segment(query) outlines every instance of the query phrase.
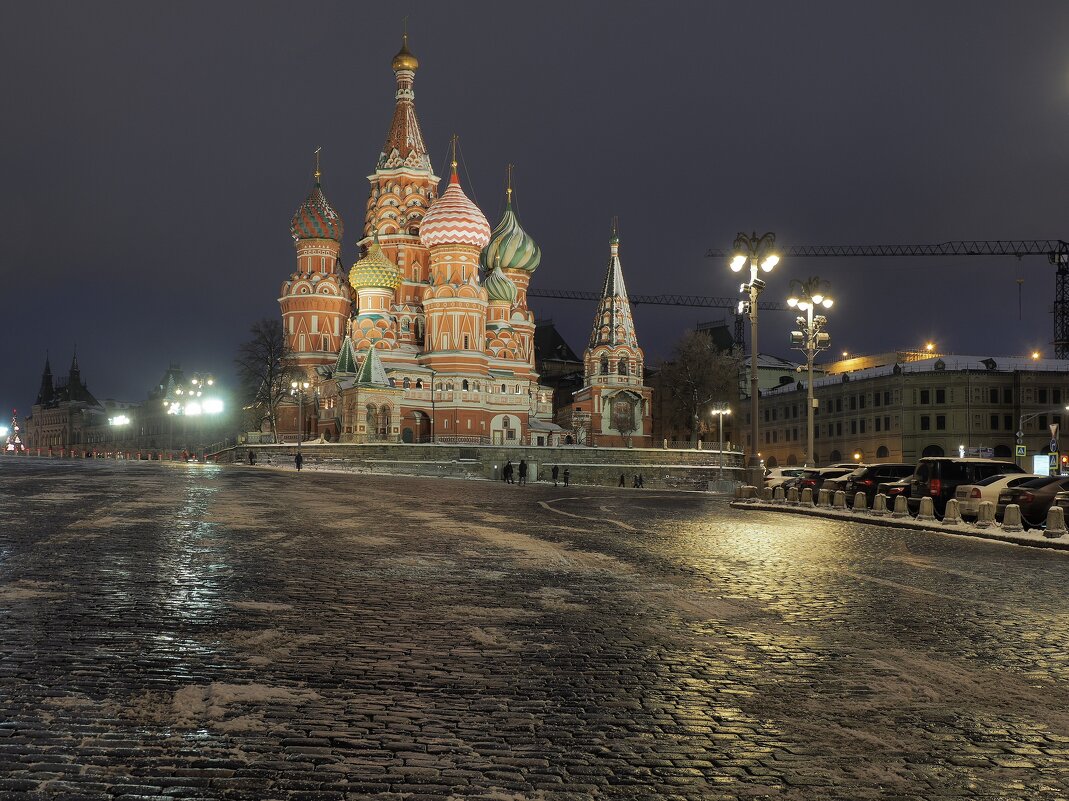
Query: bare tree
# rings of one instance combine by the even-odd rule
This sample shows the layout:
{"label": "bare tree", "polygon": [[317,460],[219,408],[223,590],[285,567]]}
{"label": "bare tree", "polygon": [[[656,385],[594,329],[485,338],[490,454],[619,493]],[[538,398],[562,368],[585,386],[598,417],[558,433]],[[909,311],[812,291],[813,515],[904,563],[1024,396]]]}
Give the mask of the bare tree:
{"label": "bare tree", "polygon": [[277,405],[288,394],[290,382],[296,373],[282,323],[279,319],[265,318],[253,324],[250,330],[252,338],[240,346],[236,362],[243,393],[243,405],[253,410],[261,426],[264,420],[269,421],[271,432],[277,442]]}
{"label": "bare tree", "polygon": [[675,344],[671,359],[663,363],[655,378],[655,392],[661,393],[665,428],[689,429],[691,444],[696,446],[699,434],[711,429],[711,422],[707,417],[707,410],[712,403],[727,403],[738,400],[740,360],[736,354],[716,348],[709,336],[698,331],[689,331]]}
{"label": "bare tree", "polygon": [[630,445],[630,436],[636,429],[635,416],[636,402],[629,396],[621,392],[612,398],[610,426],[620,434],[621,438]]}

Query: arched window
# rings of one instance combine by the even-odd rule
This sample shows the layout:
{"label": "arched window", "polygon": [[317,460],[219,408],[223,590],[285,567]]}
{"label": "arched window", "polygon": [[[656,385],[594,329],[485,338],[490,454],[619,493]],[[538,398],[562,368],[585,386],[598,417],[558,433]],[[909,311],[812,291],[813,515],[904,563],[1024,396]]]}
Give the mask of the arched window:
{"label": "arched window", "polygon": [[378,421],[379,428],[378,433],[379,438],[384,440],[388,438],[390,433],[391,413],[390,407],[384,404],[379,410]]}
{"label": "arched window", "polygon": [[366,421],[367,431],[370,436],[374,436],[377,429],[377,412],[375,406],[369,403],[366,407]]}
{"label": "arched window", "polygon": [[[877,449],[876,454],[877,458],[887,458],[889,455],[889,449],[885,446],[880,445]],[[1009,455],[1007,449],[1007,455]]]}
{"label": "arched window", "polygon": [[422,389],[423,387],[423,383],[421,379],[417,379],[415,385],[417,389]]}
{"label": "arched window", "polygon": [[778,466],[778,461],[775,456],[770,456],[766,463],[766,467],[773,468]]}
{"label": "arched window", "polygon": [[797,458],[795,454],[792,453],[788,455],[786,463],[789,466],[797,466]]}
{"label": "arched window", "polygon": [[402,385],[404,389],[409,389],[411,385],[410,379],[406,376],[403,380]]}
{"label": "arched window", "polygon": [[462,390],[464,391],[468,391],[469,389],[469,382],[466,378],[462,383]]}
{"label": "arched window", "polygon": [[945,455],[942,447],[938,445],[933,444],[926,447],[922,452],[922,457],[940,457]]}
{"label": "arched window", "polygon": [[618,374],[625,377],[628,373],[628,365],[626,359],[621,359],[618,361],[617,370]]}
{"label": "arched window", "polygon": [[835,463],[840,462],[842,458],[841,453],[837,450],[833,450],[829,457],[829,461]]}
{"label": "arched window", "polygon": [[609,361],[607,357],[602,357],[600,361],[600,374],[608,374],[609,370]]}
{"label": "arched window", "polygon": [[507,389],[505,384],[501,384],[501,393],[507,393]]}

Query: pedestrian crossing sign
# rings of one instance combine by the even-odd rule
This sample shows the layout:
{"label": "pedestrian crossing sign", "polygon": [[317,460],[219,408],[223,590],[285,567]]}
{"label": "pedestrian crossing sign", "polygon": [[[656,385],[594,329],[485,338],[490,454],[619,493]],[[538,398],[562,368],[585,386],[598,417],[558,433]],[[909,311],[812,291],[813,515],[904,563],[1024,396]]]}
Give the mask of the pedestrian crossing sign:
{"label": "pedestrian crossing sign", "polygon": [[1027,454],[1027,450],[1025,445],[1016,445],[1016,457],[1025,457]]}

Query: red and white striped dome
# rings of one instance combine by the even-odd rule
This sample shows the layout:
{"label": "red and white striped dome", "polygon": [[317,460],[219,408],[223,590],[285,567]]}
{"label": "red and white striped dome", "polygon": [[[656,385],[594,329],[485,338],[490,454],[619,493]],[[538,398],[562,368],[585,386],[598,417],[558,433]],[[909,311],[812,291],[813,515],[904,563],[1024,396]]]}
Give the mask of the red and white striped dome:
{"label": "red and white striped dome", "polygon": [[462,191],[455,168],[448,187],[432,204],[420,224],[419,235],[421,244],[427,247],[446,244],[467,244],[481,249],[489,242],[491,231],[487,218],[475,204]]}

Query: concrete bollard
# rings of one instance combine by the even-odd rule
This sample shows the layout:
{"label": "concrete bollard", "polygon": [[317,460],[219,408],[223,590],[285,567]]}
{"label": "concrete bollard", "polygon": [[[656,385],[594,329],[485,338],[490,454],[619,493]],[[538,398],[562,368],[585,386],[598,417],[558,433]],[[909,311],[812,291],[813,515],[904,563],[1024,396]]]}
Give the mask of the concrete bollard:
{"label": "concrete bollard", "polygon": [[787,493],[787,503],[797,505],[799,501],[799,495],[797,487],[791,487]]}
{"label": "concrete bollard", "polygon": [[760,496],[761,500],[765,502],[769,502],[773,500],[773,488],[765,487],[761,489]]}
{"label": "concrete bollard", "polygon": [[1043,535],[1048,538],[1055,538],[1063,536],[1068,533],[1065,522],[1064,515],[1064,509],[1059,506],[1052,506],[1048,513],[1046,521],[1046,527]]}
{"label": "concrete bollard", "polygon": [[853,510],[856,512],[868,512],[867,503],[867,495],[863,492],[856,492],[853,504]]}
{"label": "concrete bollard", "polygon": [[826,507],[830,505],[830,494],[828,489],[818,489],[817,506]]}
{"label": "concrete bollard", "polygon": [[983,501],[979,504],[977,519],[975,525],[979,528],[988,528],[995,524],[995,503],[990,501]]}
{"label": "concrete bollard", "polygon": [[754,500],[756,493],[756,488],[750,485],[746,485],[740,488],[741,493],[740,498],[744,500]]}
{"label": "concrete bollard", "polygon": [[882,493],[877,493],[874,497],[872,512],[875,515],[880,516],[884,516],[888,514],[887,503],[887,496]]}
{"label": "concrete bollard", "polygon": [[807,487],[802,490],[800,502],[800,505],[810,507],[814,506],[813,499],[813,491],[811,487]]}
{"label": "concrete bollard", "polygon": [[934,507],[934,503],[931,497],[927,496],[921,498],[916,520],[924,522],[930,522],[935,521]]}
{"label": "concrete bollard", "polygon": [[784,503],[786,499],[783,487],[778,485],[774,490],[773,497],[772,499],[774,503]]}
{"label": "concrete bollard", "polygon": [[833,496],[832,507],[834,509],[846,509],[845,492],[841,490],[836,490]]}
{"label": "concrete bollard", "polygon": [[1002,529],[1006,532],[1019,532],[1023,531],[1022,521],[1020,507],[1018,504],[1008,504],[1005,509],[1004,513]]}
{"label": "concrete bollard", "polygon": [[895,498],[892,514],[892,518],[905,518],[909,517],[908,504],[905,496],[900,495]]}
{"label": "concrete bollard", "polygon": [[943,525],[958,525],[962,523],[959,502],[955,499],[951,499],[947,501],[943,521]]}

